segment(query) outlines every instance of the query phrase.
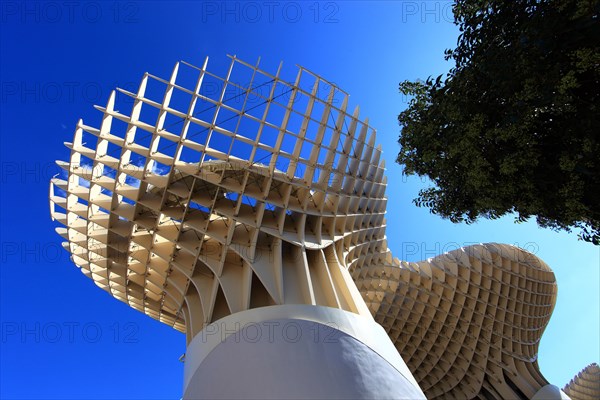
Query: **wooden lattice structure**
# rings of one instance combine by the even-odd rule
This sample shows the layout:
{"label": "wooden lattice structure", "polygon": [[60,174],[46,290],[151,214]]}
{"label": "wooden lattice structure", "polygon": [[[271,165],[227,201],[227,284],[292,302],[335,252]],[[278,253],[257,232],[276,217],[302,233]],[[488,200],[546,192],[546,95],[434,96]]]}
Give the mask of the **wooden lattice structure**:
{"label": "wooden lattice structure", "polygon": [[595,400],[600,399],[600,367],[597,363],[592,363],[579,372],[563,389],[566,394],[573,400]]}
{"label": "wooden lattice structure", "polygon": [[[114,109],[116,93],[112,93],[106,107],[96,107],[104,114],[98,130],[79,121],[72,144],[70,162],[58,162],[68,173],[68,179],[54,178],[52,184],[53,217],[67,227],[58,229],[80,270],[117,299],[183,332],[187,325],[189,340],[207,323],[244,309],[277,304],[308,304],[329,306],[369,315],[346,270],[349,265],[376,262],[384,245],[385,181],[381,149],[374,147],[375,136],[368,123],[358,120],[358,107],[351,115],[346,112],[349,95],[304,68],[299,68],[295,82],[289,83],[254,66],[232,57],[225,79],[207,72],[207,63],[201,68],[178,62],[169,81],[145,74],[137,93],[118,91],[134,100],[131,112],[126,114]],[[196,71],[195,89],[179,85],[178,74],[183,67]],[[152,79],[166,84],[162,100],[146,96],[146,87]],[[209,77],[219,82],[220,91],[214,99],[202,94],[203,83]],[[187,109],[174,109],[170,100],[179,91],[190,96]],[[155,122],[141,119],[145,107],[158,110]],[[246,87],[233,78],[238,71],[251,73]],[[227,87],[234,87],[238,92],[235,102],[227,98]],[[121,135],[114,131],[115,120],[127,124]],[[183,158],[186,151],[198,157],[195,163]],[[95,143],[82,139],[85,134],[93,135]],[[175,116],[175,123],[168,125],[167,116]],[[210,109],[210,113],[197,113],[197,109]]]}
{"label": "wooden lattice structure", "polygon": [[528,399],[548,383],[539,371],[537,359],[539,341],[551,315],[556,300],[557,290],[554,274],[544,262],[532,254],[511,245],[485,244],[471,246],[453,251],[425,261],[407,263],[396,259],[386,265],[372,265],[354,270],[353,276],[377,322],[384,327],[427,397],[436,398]]}
{"label": "wooden lattice structure", "polygon": [[[386,186],[385,165],[368,120],[360,121],[358,107],[348,112],[348,95],[328,81],[299,66],[293,84],[281,77],[282,65],[272,74],[232,56],[222,75],[208,71],[208,58],[200,68],[184,62],[177,63],[169,80],[145,73],[136,93],[121,89],[111,94],[106,107],[96,107],[103,115],[98,129],[78,121],[73,141],[65,144],[71,151],[69,162],[57,162],[67,173],[52,179],[50,193],[52,217],[65,226],[57,229],[76,266],[100,288],[136,309],[185,333],[189,341],[208,323],[237,312],[270,305],[301,304],[332,307],[374,318],[384,327],[428,397],[479,398],[529,397],[546,383],[537,366],[537,346],[557,298],[553,272],[537,257],[508,245],[477,245],[418,263],[405,263],[393,258],[387,247],[385,232]],[[117,107],[118,95],[130,99],[130,111]]]}

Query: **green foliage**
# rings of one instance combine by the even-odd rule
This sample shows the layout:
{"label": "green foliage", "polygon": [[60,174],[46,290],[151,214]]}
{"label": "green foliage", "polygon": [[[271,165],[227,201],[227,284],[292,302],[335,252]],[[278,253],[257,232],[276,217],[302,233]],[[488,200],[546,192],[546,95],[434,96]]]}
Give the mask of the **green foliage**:
{"label": "green foliage", "polygon": [[454,60],[455,65],[445,77],[429,78],[424,82],[401,82],[399,91],[412,97],[407,109],[399,114],[401,150],[396,161],[404,166],[405,173],[429,177],[435,185],[421,191],[414,203],[430,208],[432,212],[455,222],[474,222],[478,217],[497,218],[508,213],[516,213],[518,222],[534,216],[540,226],[558,230],[580,229],[580,238],[598,245],[600,238],[600,0],[457,0],[453,9],[456,23],[461,31],[456,49],[446,51],[446,60]]}

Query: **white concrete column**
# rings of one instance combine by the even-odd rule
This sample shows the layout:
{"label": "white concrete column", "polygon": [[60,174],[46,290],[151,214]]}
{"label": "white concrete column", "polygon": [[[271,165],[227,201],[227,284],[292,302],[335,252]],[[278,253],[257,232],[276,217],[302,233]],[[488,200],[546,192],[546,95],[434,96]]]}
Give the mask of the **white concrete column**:
{"label": "white concrete column", "polygon": [[549,383],[548,385],[544,386],[539,390],[536,393],[532,398],[532,400],[571,400],[571,398],[567,395],[558,387]]}
{"label": "white concrete column", "polygon": [[318,306],[298,305],[281,305],[248,310],[228,316],[205,327],[190,343],[187,349],[184,373],[184,399],[246,398],[303,399],[341,398],[364,399],[425,399],[423,393],[384,330],[372,319],[338,309]]}

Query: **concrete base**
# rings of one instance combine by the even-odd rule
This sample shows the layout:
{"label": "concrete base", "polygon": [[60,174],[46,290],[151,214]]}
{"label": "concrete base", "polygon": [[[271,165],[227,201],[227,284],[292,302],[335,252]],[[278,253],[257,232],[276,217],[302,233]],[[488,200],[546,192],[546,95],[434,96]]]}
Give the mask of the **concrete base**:
{"label": "concrete base", "polygon": [[315,399],[330,398],[425,399],[423,393],[383,329],[371,319],[341,310],[325,307],[298,305],[282,305],[249,310],[231,315],[209,325],[192,340],[187,349],[184,373],[184,399],[231,398]]}
{"label": "concrete base", "polygon": [[564,393],[560,388],[552,384],[548,384],[540,389],[532,398],[532,400],[571,400],[569,396]]}

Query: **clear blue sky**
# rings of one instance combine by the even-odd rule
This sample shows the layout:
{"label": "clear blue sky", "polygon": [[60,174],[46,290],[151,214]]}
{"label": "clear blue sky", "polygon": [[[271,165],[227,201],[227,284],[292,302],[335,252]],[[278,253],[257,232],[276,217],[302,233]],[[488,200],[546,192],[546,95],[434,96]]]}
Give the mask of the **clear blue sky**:
{"label": "clear blue sky", "polygon": [[183,365],[177,360],[185,350],[185,336],[111,298],[77,270],[61,247],[48,211],[48,181],[58,170],[53,164],[54,159],[68,159],[69,152],[61,143],[71,140],[78,117],[95,125],[100,119],[92,104],[103,105],[114,86],[134,88],[145,71],[167,78],[178,59],[200,65],[206,55],[218,66],[227,61],[226,54],[234,54],[252,63],[261,55],[263,68],[275,68],[281,59],[289,72],[297,63],[323,75],[351,94],[351,105],[361,105],[361,117],[369,117],[383,146],[388,169],[388,243],[397,258],[415,261],[471,243],[495,241],[519,245],[541,257],[555,270],[559,287],[558,303],[540,346],[540,369],[551,382],[561,386],[588,363],[599,361],[599,280],[600,248],[577,241],[575,235],[537,229],[535,223],[514,224],[511,218],[482,222],[471,226],[450,224],[412,205],[411,200],[425,183],[401,177],[401,168],[393,162],[398,152],[396,116],[407,104],[397,89],[400,80],[422,78],[444,72],[450,67],[443,60],[443,50],[455,45],[458,30],[452,25],[449,2],[273,2],[269,3],[213,2],[42,2],[4,1],[0,3],[1,145],[1,348],[0,397],[33,399],[176,398],[181,397]]}

